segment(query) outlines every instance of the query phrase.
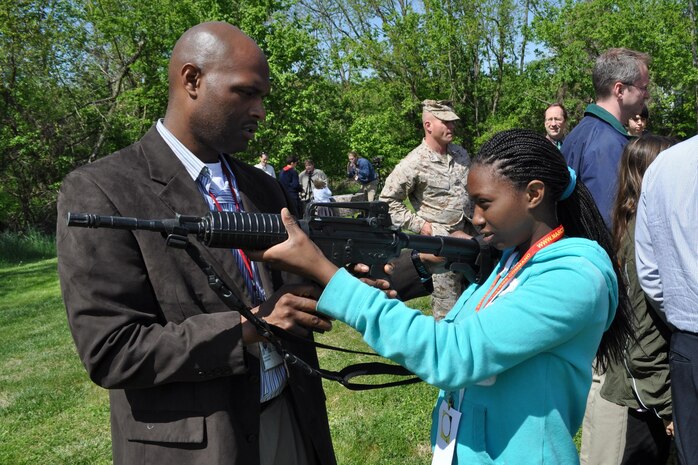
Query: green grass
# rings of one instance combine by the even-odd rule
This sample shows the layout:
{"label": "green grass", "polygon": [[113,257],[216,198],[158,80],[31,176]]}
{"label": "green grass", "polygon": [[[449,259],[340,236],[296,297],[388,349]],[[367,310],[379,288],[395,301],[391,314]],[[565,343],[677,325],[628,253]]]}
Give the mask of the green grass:
{"label": "green grass", "polygon": [[[431,455],[429,435],[431,420],[431,409],[437,396],[437,389],[424,383],[365,391],[351,391],[336,383],[324,381],[331,431],[339,465],[390,464],[399,463],[405,465],[430,463]],[[322,343],[360,350],[370,350],[363,342],[359,334],[344,324],[335,322],[334,330],[317,338]],[[325,369],[338,370],[349,364],[376,360],[372,357],[343,354],[333,351],[319,350],[320,365]],[[411,303],[417,308],[425,308],[427,299],[417,299]],[[402,378],[377,377],[376,382],[391,381]],[[356,382],[374,382],[374,380],[355,379]]]}
{"label": "green grass", "polygon": [[[57,278],[54,241],[38,236],[12,236],[4,233],[0,238],[0,331],[0,452],[0,463],[17,465],[28,464],[106,464],[111,463],[108,402],[106,392],[90,382],[78,359],[67,326]],[[55,258],[41,258],[52,254]]]}
{"label": "green grass", "polygon": [[41,259],[52,258],[56,256],[55,242],[52,237],[48,237],[36,231],[31,231],[24,233],[20,233],[0,232],[0,264],[14,264]]}

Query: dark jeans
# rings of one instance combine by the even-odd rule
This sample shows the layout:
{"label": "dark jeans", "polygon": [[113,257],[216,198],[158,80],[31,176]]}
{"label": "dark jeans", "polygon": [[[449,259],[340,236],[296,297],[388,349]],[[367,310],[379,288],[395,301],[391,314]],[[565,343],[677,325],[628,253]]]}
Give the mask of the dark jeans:
{"label": "dark jeans", "polygon": [[663,420],[652,411],[638,412],[633,409],[629,409],[628,413],[625,448],[621,465],[664,465],[669,457],[671,442],[671,438],[666,434]]}
{"label": "dark jeans", "polygon": [[670,346],[670,366],[673,413],[676,445],[679,457],[679,462],[683,465],[694,465],[698,463],[698,334],[681,331],[677,331],[672,334]]}

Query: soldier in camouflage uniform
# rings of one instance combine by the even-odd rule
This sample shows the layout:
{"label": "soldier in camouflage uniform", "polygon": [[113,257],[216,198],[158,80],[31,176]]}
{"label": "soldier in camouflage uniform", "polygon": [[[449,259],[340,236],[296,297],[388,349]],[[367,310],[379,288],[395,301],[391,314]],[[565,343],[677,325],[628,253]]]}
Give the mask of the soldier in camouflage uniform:
{"label": "soldier in camouflage uniform", "polygon": [[[463,147],[451,143],[456,120],[460,120],[447,101],[424,100],[422,117],[425,136],[421,144],[407,155],[395,168],[387,178],[379,199],[388,203],[393,223],[401,228],[425,235],[447,235],[457,230],[473,233],[471,221],[472,206],[466,190],[466,184],[470,163],[469,155]],[[432,311],[435,318],[442,319],[453,306],[464,289],[465,283],[463,275],[452,273],[433,275],[434,291],[432,295]],[[403,202],[408,198],[415,212],[411,212]]]}

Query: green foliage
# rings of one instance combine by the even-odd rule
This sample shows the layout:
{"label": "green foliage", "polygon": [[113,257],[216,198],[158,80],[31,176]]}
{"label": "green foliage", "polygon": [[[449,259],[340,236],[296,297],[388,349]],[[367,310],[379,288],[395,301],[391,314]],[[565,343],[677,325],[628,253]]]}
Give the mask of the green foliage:
{"label": "green foliage", "polygon": [[55,238],[52,236],[47,236],[35,230],[30,230],[25,233],[0,232],[0,263],[17,263],[48,259],[56,256]]}
{"label": "green foliage", "polygon": [[383,157],[386,173],[422,139],[419,102],[428,98],[452,100],[461,120],[457,139],[472,153],[495,132],[515,126],[543,130],[542,111],[550,102],[561,101],[567,106],[572,126],[582,117],[584,108],[594,97],[590,75],[595,57],[607,48],[623,46],[647,52],[654,58],[651,69],[650,131],[684,137],[694,135],[698,126],[698,44],[694,4],[685,0],[424,0],[406,3],[389,0],[244,0],[158,1],[113,0],[20,0],[8,3],[0,12],[0,229],[25,230],[32,226],[49,232],[55,226],[55,198],[62,178],[73,168],[106,155],[137,140],[165,112],[167,101],[167,65],[172,46],[184,30],[204,20],[231,21],[255,39],[269,58],[273,91],[266,101],[267,119],[242,159],[256,162],[259,151],[266,151],[278,169],[289,154],[315,159],[316,165],[336,180],[343,179],[347,151],[353,148],[368,158]]}

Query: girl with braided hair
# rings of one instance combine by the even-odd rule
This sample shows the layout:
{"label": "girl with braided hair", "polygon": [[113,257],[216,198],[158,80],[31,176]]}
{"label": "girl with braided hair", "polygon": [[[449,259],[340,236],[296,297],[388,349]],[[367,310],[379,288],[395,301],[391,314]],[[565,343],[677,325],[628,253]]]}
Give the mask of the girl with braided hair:
{"label": "girl with braided hair", "polygon": [[362,333],[365,341],[380,354],[404,366],[424,380],[441,389],[432,417],[433,464],[574,464],[580,462],[572,438],[581,424],[595,355],[603,367],[621,351],[628,328],[626,302],[608,231],[589,193],[567,166],[559,151],[541,135],[527,129],[500,132],[483,146],[471,167],[467,182],[469,195],[475,204],[473,222],[490,245],[504,252],[499,263],[485,283],[468,287],[446,317],[438,322],[354,278],[344,269],[337,269],[301,231],[286,210],[282,214],[290,239],[260,254],[260,258],[313,279],[325,287],[316,310],[340,320]]}

